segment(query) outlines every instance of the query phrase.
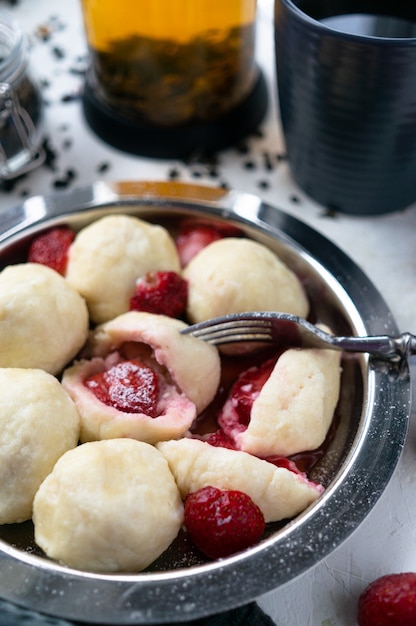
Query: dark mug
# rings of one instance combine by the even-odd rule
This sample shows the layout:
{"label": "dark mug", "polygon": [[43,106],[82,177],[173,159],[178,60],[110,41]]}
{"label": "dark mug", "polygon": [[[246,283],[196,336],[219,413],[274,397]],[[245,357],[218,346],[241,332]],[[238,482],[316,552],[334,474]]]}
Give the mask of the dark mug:
{"label": "dark mug", "polygon": [[303,191],[320,204],[332,210],[354,215],[375,215],[404,209],[416,201],[416,4],[398,0],[275,0],[275,48],[279,109],[289,165],[294,179]]}

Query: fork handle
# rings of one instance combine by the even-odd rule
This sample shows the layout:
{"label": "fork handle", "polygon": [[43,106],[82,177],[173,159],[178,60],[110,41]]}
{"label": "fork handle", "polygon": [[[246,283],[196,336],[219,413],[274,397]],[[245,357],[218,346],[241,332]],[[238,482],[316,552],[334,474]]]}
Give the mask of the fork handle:
{"label": "fork handle", "polygon": [[396,362],[403,360],[416,353],[416,336],[410,333],[406,332],[395,337],[384,335],[380,336],[358,337],[333,337],[331,342],[339,348],[346,351],[361,352],[367,352],[377,357]]}

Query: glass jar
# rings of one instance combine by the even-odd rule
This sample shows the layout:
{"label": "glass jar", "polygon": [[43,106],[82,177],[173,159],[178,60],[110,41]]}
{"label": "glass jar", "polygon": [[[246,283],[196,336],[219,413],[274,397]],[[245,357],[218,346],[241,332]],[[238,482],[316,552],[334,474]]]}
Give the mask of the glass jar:
{"label": "glass jar", "polygon": [[40,145],[41,141],[42,109],[41,97],[37,86],[29,75],[26,40],[17,23],[7,12],[0,11],[0,179],[10,179],[29,171],[44,161],[44,153]]}
{"label": "glass jar", "polygon": [[[154,0],[150,2],[133,0],[81,0],[90,59],[90,66],[86,81],[85,98],[87,121],[105,138],[116,145],[126,140],[133,152],[144,153],[158,151],[152,144],[156,139],[163,156],[168,152],[182,152],[184,142],[194,149],[200,144],[227,144],[255,129],[265,113],[266,94],[255,59],[256,0]],[[127,127],[129,136],[123,139],[119,136],[123,126]]]}

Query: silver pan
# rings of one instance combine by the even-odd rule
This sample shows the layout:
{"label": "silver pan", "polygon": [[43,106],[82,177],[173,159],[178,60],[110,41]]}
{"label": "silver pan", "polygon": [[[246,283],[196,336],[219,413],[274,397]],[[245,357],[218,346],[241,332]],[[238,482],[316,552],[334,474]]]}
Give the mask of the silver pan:
{"label": "silver pan", "polygon": [[[240,606],[292,580],[322,560],[354,531],[374,506],[394,472],[404,444],[410,411],[410,384],[408,364],[392,365],[362,355],[345,358],[336,434],[325,455],[314,467],[311,478],[325,484],[325,493],[308,509],[286,524],[270,525],[267,536],[260,544],[240,554],[215,562],[201,562],[178,542],[145,573],[127,575],[99,575],[65,568],[39,554],[33,545],[30,524],[0,527],[0,597],[22,606],[58,617],[99,624],[162,624],[188,621]],[[204,218],[231,222],[278,253],[302,278],[317,316],[339,334],[397,334],[398,330],[390,311],[380,294],[353,261],[328,240],[305,224],[250,194],[179,183],[145,182],[124,182],[112,184],[98,182],[91,186],[30,199],[0,215],[0,265],[23,260],[29,240],[44,228],[66,223],[77,229],[101,216],[113,213],[128,213],[158,223],[164,223],[174,231],[182,218]]]}

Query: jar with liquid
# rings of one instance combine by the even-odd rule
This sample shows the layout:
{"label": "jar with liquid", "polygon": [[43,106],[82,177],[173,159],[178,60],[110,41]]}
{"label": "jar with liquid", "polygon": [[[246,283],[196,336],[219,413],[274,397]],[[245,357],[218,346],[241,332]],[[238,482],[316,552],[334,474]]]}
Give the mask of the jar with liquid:
{"label": "jar with liquid", "polygon": [[84,92],[84,109],[87,120],[95,131],[110,143],[128,151],[153,156],[181,156],[199,149],[221,149],[256,129],[265,114],[267,103],[267,94],[263,79],[255,61],[256,0],[153,0],[149,1],[125,0],[81,0],[90,60]]}
{"label": "jar with liquid", "polygon": [[40,92],[36,83],[30,74],[29,61],[27,51],[26,40],[17,22],[6,11],[0,11],[0,181],[14,178],[28,171],[41,164],[44,159],[44,153],[41,146],[42,134],[42,104]]}

